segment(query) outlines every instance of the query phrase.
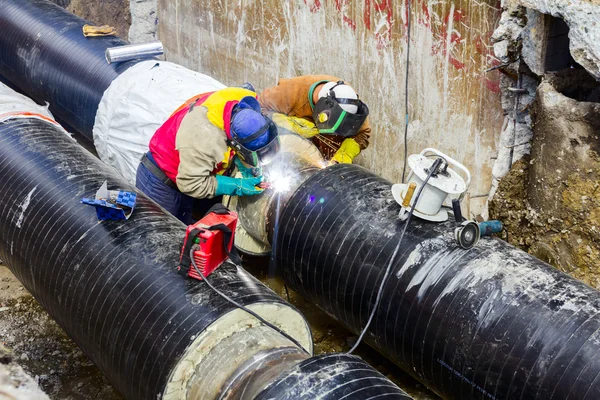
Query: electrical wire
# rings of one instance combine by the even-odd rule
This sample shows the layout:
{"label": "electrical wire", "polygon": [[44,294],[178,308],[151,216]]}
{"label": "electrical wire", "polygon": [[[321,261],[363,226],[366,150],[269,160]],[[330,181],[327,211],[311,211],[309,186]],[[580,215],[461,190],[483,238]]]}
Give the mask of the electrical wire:
{"label": "electrical wire", "polygon": [[402,174],[402,183],[405,183],[405,174],[407,165],[408,149],[407,147],[409,119],[409,105],[408,101],[409,95],[408,96],[409,80],[409,67],[410,45],[411,23],[411,0],[407,0],[407,50],[406,63],[405,86],[405,119],[404,142],[404,158]]}
{"label": "electrical wire", "polygon": [[[296,339],[292,337],[281,329],[267,321],[262,317],[256,313],[249,309],[243,305],[237,302],[215,287],[211,284],[197,266],[194,256],[194,252],[200,247],[196,245],[190,249],[190,257],[192,265],[196,272],[212,290],[224,299],[236,307],[246,312],[251,315],[258,320],[263,324],[268,327],[274,330],[292,342],[297,346],[308,354],[310,354]],[[230,261],[233,265],[237,265]]]}
{"label": "electrical wire", "polygon": [[371,324],[375,314],[379,306],[383,293],[384,288],[387,282],[390,273],[398,252],[402,243],[414,210],[422,192],[430,178],[438,169],[442,162],[442,158],[437,158],[432,166],[426,178],[417,193],[414,201],[410,209],[398,242],[389,261],[383,278],[380,284],[375,303],[365,326],[361,332],[356,342],[350,350],[345,354],[350,354],[354,352],[361,342],[364,336],[368,330]]}

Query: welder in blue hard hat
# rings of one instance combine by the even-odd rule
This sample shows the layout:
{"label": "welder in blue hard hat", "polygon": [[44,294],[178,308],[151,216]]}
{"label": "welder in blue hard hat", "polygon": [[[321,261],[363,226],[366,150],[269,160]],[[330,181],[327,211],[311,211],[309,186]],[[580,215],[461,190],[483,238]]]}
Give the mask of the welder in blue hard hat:
{"label": "welder in blue hard hat", "polygon": [[[244,196],[260,194],[262,178],[261,167],[270,162],[279,150],[279,139],[276,127],[271,120],[262,115],[255,93],[245,88],[232,87],[196,96],[174,112],[171,116],[156,132],[150,142],[149,151],[142,159],[137,171],[136,186],[163,207],[185,223],[193,223],[192,210],[198,199],[207,203],[205,209],[216,202],[215,198],[223,195]],[[230,177],[235,165],[242,174],[242,178]]]}

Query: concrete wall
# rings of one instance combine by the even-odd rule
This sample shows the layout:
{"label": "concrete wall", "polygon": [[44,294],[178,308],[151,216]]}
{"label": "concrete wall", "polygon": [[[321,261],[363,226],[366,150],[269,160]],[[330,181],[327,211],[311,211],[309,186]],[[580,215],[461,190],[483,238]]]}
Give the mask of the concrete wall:
{"label": "concrete wall", "polygon": [[[370,108],[374,132],[371,146],[359,157],[359,163],[393,181],[401,181],[403,155],[405,62],[407,46],[407,2],[392,0],[158,0],[158,37],[165,44],[167,59],[213,76],[231,86],[250,80],[259,90],[277,83],[278,78],[317,73],[326,73],[339,76],[354,86]],[[496,64],[490,37],[500,17],[500,4],[494,0],[483,1],[463,0],[440,2],[418,0],[411,2],[410,102],[409,155],[427,147],[436,147],[466,164],[474,175],[470,196],[488,194],[491,182],[491,170],[503,119],[499,93],[499,71],[483,72]],[[479,213],[487,198],[470,199],[470,212]]]}

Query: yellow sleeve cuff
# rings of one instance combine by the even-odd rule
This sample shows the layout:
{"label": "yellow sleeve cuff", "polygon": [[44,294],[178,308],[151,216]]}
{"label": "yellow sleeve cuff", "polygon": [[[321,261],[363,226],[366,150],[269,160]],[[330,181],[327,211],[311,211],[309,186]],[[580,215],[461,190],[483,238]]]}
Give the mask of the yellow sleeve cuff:
{"label": "yellow sleeve cuff", "polygon": [[304,118],[290,116],[280,113],[273,113],[271,117],[273,121],[278,128],[283,129],[296,134],[305,138],[311,138],[319,133],[319,132],[314,123]]}

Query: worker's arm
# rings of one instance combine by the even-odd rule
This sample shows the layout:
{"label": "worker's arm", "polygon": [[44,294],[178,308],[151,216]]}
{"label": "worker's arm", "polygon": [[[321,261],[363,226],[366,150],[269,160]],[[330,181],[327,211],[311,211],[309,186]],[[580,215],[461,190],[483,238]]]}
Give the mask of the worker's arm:
{"label": "worker's arm", "polygon": [[305,138],[311,138],[318,134],[319,132],[314,123],[304,118],[290,116],[280,113],[271,112],[266,114],[275,124],[279,130],[279,134],[287,133],[291,133],[299,135]]}
{"label": "worker's arm", "polygon": [[258,97],[262,110],[280,113],[296,117],[312,119],[312,109],[308,98],[310,88],[315,82],[324,81],[337,81],[341,79],[328,75],[308,75],[291,78],[283,78],[279,80],[277,86],[271,87],[264,90]]}
{"label": "worker's arm", "polygon": [[360,151],[364,150],[369,146],[369,142],[371,133],[371,129],[369,119],[367,118],[361,127],[358,133],[353,139],[357,142],[360,147]]}
{"label": "worker's arm", "polygon": [[228,151],[225,133],[208,121],[205,107],[197,107],[184,118],[176,136],[176,148],[179,152],[180,162],[176,179],[176,184],[181,192],[195,198],[211,198],[215,196],[217,181],[212,172]]}
{"label": "worker's arm", "polygon": [[295,107],[299,99],[297,98],[298,94],[296,88],[287,84],[279,82],[277,86],[271,87],[264,90],[258,97],[258,99],[262,109],[267,112],[272,112],[286,114],[290,114]]}
{"label": "worker's arm", "polygon": [[199,152],[197,148],[185,147],[179,148],[180,158],[180,163],[176,180],[177,186],[182,193],[195,198],[211,198],[215,195],[217,183],[215,177],[210,174],[214,168],[214,164],[206,153]]}

